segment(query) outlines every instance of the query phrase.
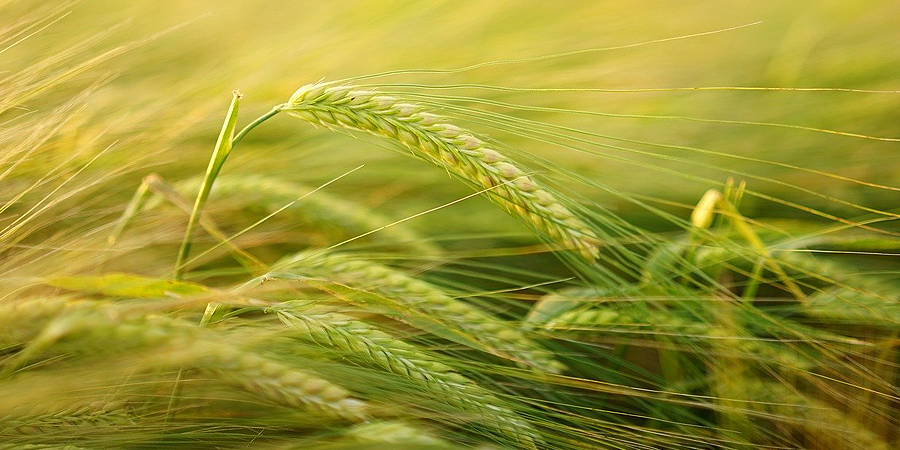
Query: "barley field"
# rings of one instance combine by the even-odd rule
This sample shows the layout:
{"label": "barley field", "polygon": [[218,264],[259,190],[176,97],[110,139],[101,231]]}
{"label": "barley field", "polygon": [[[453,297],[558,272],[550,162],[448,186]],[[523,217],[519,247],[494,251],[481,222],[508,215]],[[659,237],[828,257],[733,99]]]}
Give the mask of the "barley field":
{"label": "barley field", "polygon": [[635,449],[758,449],[888,450],[900,447],[900,55],[900,3],[889,1],[708,2],[345,0],[328,1],[90,0],[74,1],[0,0],[0,450],[305,449]]}

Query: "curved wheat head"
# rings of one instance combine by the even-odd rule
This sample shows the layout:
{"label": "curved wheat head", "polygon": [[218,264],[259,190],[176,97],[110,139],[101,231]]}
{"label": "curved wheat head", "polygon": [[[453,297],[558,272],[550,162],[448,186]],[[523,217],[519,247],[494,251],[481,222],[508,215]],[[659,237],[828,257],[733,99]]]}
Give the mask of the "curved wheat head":
{"label": "curved wheat head", "polygon": [[599,241],[594,231],[547,189],[543,187],[510,160],[468,131],[451,124],[447,118],[426,111],[424,107],[370,90],[349,86],[336,86],[325,83],[302,86],[279,110],[313,123],[333,129],[352,129],[391,139],[407,147],[415,157],[429,161],[471,184],[490,191],[492,199],[511,212],[519,215],[538,231],[565,248],[577,251],[584,259],[593,260],[597,257]]}

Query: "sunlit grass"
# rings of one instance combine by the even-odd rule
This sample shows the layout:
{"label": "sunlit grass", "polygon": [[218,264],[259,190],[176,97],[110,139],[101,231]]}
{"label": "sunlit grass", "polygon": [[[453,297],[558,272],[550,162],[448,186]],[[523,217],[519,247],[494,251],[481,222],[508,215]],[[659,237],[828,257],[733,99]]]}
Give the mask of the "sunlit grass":
{"label": "sunlit grass", "polygon": [[[234,3],[210,10],[205,2],[77,2],[48,6],[22,0],[0,4],[0,155],[0,448],[132,449],[175,448],[294,448],[751,449],[755,448],[888,449],[898,446],[900,287],[896,162],[900,59],[888,50],[899,35],[888,19],[899,12],[891,2],[807,2],[727,8],[712,16],[707,5],[406,2]],[[447,150],[429,153],[430,129],[410,125],[415,140],[371,120],[421,121],[426,113],[452,120]],[[301,86],[324,81],[355,86],[311,114],[287,99]],[[387,99],[352,118],[342,105],[366,103],[349,91]],[[492,151],[473,172],[447,153]],[[535,186],[553,193],[552,215],[528,202]],[[573,243],[567,229],[600,241],[596,255]],[[241,87],[240,109],[228,106],[228,92]],[[273,105],[337,132],[312,128]]]}

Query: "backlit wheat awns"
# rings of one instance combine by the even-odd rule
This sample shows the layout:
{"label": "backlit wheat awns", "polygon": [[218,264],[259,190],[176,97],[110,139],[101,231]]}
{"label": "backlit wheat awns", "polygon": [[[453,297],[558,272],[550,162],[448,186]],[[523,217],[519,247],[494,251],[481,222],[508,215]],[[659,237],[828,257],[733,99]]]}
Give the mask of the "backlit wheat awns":
{"label": "backlit wheat awns", "polygon": [[451,124],[445,117],[427,112],[423,107],[369,90],[347,86],[333,86],[324,83],[307,85],[297,90],[281,110],[312,123],[335,129],[353,129],[392,139],[404,145],[417,157],[431,162],[473,185],[489,190],[493,199],[510,211],[522,217],[532,226],[562,247],[577,251],[584,259],[593,260],[597,257],[599,241],[595,232],[552,194],[530,177],[510,160],[468,131]]}

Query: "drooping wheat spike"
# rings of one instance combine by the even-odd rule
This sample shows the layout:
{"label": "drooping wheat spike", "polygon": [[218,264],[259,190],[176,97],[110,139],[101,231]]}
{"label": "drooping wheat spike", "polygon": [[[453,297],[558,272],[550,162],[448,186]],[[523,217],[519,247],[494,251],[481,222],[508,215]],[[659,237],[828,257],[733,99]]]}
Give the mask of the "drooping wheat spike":
{"label": "drooping wheat spike", "polygon": [[374,422],[356,425],[347,429],[343,434],[344,439],[362,443],[425,446],[436,446],[445,447],[451,445],[446,441],[437,437],[426,429],[403,421],[389,421]]}
{"label": "drooping wheat spike", "polygon": [[530,329],[541,326],[567,312],[582,306],[596,305],[603,302],[615,301],[624,294],[638,294],[640,287],[634,285],[613,289],[596,286],[581,286],[565,288],[542,296],[532,307],[523,322],[523,328]]}
{"label": "drooping wheat spike", "polygon": [[[718,349],[716,354],[751,360],[761,363],[774,364],[787,369],[803,371],[811,369],[814,364],[810,357],[798,351],[796,346],[773,341],[769,338],[759,338],[752,335],[738,336],[733,333],[724,332],[714,322],[712,317],[705,318],[668,308],[649,308],[638,301],[609,301],[589,303],[563,311],[542,321],[534,321],[531,326],[543,326],[545,330],[589,335],[618,334],[632,335],[650,333],[695,347],[702,352],[709,352],[710,345],[717,340],[727,338],[729,346],[726,350]],[[584,299],[598,299],[595,288],[575,288],[546,296],[546,300],[567,304],[580,296]],[[753,316],[745,314],[741,321]]]}
{"label": "drooping wheat spike", "polygon": [[22,366],[22,362],[55,353],[90,356],[102,353],[122,354],[147,349],[159,350],[156,357],[145,364],[144,370],[170,369],[183,367],[214,375],[220,379],[267,400],[291,407],[314,410],[345,419],[357,421],[364,420],[368,405],[342,387],[311,372],[260,354],[228,341],[226,334],[170,318],[148,315],[129,318],[129,314],[113,306],[65,313],[50,321],[43,329],[19,354],[17,366]]}
{"label": "drooping wheat spike", "polygon": [[134,417],[130,416],[125,408],[117,408],[113,405],[105,405],[100,402],[94,404],[82,405],[74,405],[69,409],[61,411],[54,411],[45,415],[20,417],[10,416],[0,418],[0,428],[18,436],[58,434],[62,432],[71,434],[76,430],[90,429],[94,432],[105,427],[107,430],[134,425]]}
{"label": "drooping wheat spike", "polygon": [[197,369],[218,374],[223,380],[242,387],[247,391],[274,402],[287,406],[304,409],[310,408],[355,421],[365,420],[369,406],[363,401],[353,397],[350,392],[334,383],[319,376],[284,363],[252,352],[234,348],[227,344],[210,342],[200,343],[194,342],[192,352],[205,353],[205,358],[197,359],[195,355],[190,356],[190,360]]}
{"label": "drooping wheat spike", "polygon": [[277,313],[282,321],[294,330],[293,337],[341,351],[341,357],[356,359],[412,380],[426,389],[427,397],[451,405],[472,415],[474,421],[495,430],[528,448],[535,447],[537,432],[491,392],[441,362],[430,352],[400,340],[365,323],[335,312],[314,312],[307,302],[287,302],[268,309]]}
{"label": "drooping wheat spike", "polygon": [[809,303],[805,305],[803,312],[818,319],[840,323],[862,325],[872,327],[890,327],[896,329],[900,324],[900,287],[895,283],[888,282],[882,278],[856,274],[850,266],[801,252],[781,252],[778,257],[787,267],[809,284],[825,284],[811,298]]}
{"label": "drooping wheat spike", "polygon": [[543,327],[548,330],[585,332],[592,333],[638,331],[649,331],[662,334],[693,334],[706,332],[708,325],[692,321],[681,315],[665,309],[651,309],[635,300],[626,302],[595,305],[589,304],[563,312],[544,323]]}
{"label": "drooping wheat spike", "polygon": [[[299,201],[283,211],[280,216],[301,222],[307,227],[331,235],[337,234],[340,239],[352,238],[388,225],[393,221],[358,203],[321,191],[309,195],[314,189],[310,187],[284,180],[260,175],[232,175],[217,179],[215,190],[212,194],[213,199],[232,199],[241,203],[243,207],[257,209],[263,214],[270,214],[302,197]],[[440,249],[401,224],[381,229],[367,238],[377,243],[429,255],[438,254]],[[174,189],[184,196],[198,191],[203,178],[193,178],[173,184]],[[157,199],[147,203],[147,209],[155,207],[161,202]]]}
{"label": "drooping wheat spike", "polygon": [[356,257],[318,250],[309,250],[287,257],[275,264],[274,269],[296,271],[305,275],[321,277],[355,287],[372,291],[397,300],[406,305],[430,315],[452,329],[460,329],[473,339],[486,345],[497,353],[522,365],[553,373],[561,373],[566,367],[556,360],[552,354],[530,338],[519,328],[477,307],[454,298],[438,287],[381,264]]}
{"label": "drooping wheat spike", "polygon": [[491,190],[491,198],[511,212],[518,214],[537,230],[565,248],[577,251],[584,259],[593,260],[598,256],[599,241],[595,232],[556,197],[524,172],[506,157],[470,132],[449,123],[447,118],[426,111],[424,107],[370,90],[349,86],[338,86],[322,83],[303,86],[295,92],[281,110],[311,123],[334,129],[352,129],[391,139],[407,147],[415,157],[431,162],[472,185]]}

